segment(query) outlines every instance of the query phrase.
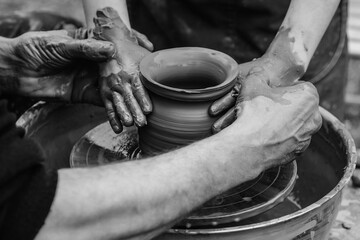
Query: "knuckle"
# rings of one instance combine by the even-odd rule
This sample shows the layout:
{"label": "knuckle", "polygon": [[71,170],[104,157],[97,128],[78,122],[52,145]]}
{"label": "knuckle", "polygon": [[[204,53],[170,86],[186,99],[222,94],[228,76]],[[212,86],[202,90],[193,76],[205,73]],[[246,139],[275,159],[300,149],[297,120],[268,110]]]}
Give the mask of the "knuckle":
{"label": "knuckle", "polygon": [[132,103],[132,102],[134,99],[132,92],[128,91],[124,91],[123,96],[125,102],[128,103]]}
{"label": "knuckle", "polygon": [[303,83],[304,89],[304,90],[310,94],[314,95],[315,96],[319,95],[318,94],[316,87],[310,82],[305,82]]}
{"label": "knuckle", "polygon": [[111,120],[115,121],[115,111],[112,109],[107,109],[106,111],[108,116]]}
{"label": "knuckle", "polygon": [[134,91],[138,91],[143,89],[143,85],[142,85],[141,81],[137,80],[133,80],[131,84],[132,84],[132,88]]}

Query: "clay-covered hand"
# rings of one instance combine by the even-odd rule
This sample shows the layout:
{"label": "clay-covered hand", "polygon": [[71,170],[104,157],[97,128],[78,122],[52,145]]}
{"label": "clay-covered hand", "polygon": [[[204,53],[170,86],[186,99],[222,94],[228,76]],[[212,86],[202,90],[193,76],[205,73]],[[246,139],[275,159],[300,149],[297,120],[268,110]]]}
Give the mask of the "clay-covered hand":
{"label": "clay-covered hand", "polygon": [[269,79],[261,67],[256,67],[250,70],[249,74],[242,82],[242,90],[238,98],[235,110],[237,120],[230,126],[241,129],[246,136],[246,141],[242,147],[247,147],[253,159],[254,166],[258,167],[262,170],[281,164],[287,163],[306,149],[310,142],[312,134],[318,131],[322,123],[322,119],[319,110],[319,97],[316,89],[311,83],[305,82],[299,82],[291,86],[283,87],[271,87],[269,84]]}
{"label": "clay-covered hand", "polygon": [[212,116],[222,116],[213,124],[212,131],[213,133],[217,133],[231,124],[235,119],[235,105],[237,97],[241,89],[241,81],[247,76],[251,68],[257,67],[261,68],[263,73],[267,77],[270,86],[274,87],[285,86],[289,86],[295,83],[303,73],[303,71],[299,73],[299,76],[294,76],[293,69],[288,70],[286,66],[277,59],[266,54],[260,58],[254,60],[250,62],[239,64],[239,73],[238,82],[232,90],[232,91],[227,94],[223,97],[214,102],[211,106],[208,113]]}
{"label": "clay-covered hand", "polygon": [[152,111],[152,105],[148,95],[140,80],[139,68],[139,64],[143,57],[150,53],[144,46],[152,51],[152,44],[147,40],[145,36],[141,37],[139,33],[129,30],[123,22],[114,8],[107,7],[97,11],[94,21],[95,25],[94,36],[97,39],[110,41],[114,43],[116,47],[116,51],[115,58],[105,63],[100,64],[100,85],[101,95],[113,130],[117,133],[122,132],[123,126],[130,126],[134,124],[140,127],[147,124],[145,115]]}
{"label": "clay-covered hand", "polygon": [[57,31],[37,32],[30,32],[13,39],[2,39],[6,47],[2,48],[7,50],[2,57],[2,74],[7,76],[7,83],[2,83],[1,88],[7,90],[12,94],[18,94],[24,96],[46,98],[66,101],[77,102],[101,103],[98,92],[96,89],[97,66],[94,62],[100,62],[108,60],[114,53],[115,49],[113,43],[91,39],[82,40],[78,39],[74,39],[73,34],[64,30]]}

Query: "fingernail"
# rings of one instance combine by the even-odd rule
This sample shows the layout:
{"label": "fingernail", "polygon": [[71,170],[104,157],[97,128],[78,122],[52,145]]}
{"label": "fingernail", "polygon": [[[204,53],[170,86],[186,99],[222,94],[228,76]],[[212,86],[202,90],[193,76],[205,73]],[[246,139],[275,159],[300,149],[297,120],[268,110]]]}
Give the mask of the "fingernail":
{"label": "fingernail", "polygon": [[233,98],[237,98],[239,95],[239,93],[237,92],[232,92],[231,95]]}
{"label": "fingernail", "polygon": [[146,125],[147,124],[146,117],[144,116],[137,116],[135,120],[135,123],[138,127],[142,127]]}
{"label": "fingernail", "polygon": [[215,134],[221,131],[221,127],[217,124],[215,123],[212,127],[212,133]]}
{"label": "fingernail", "polygon": [[[124,116],[123,120],[124,118],[124,120],[123,124],[128,127],[132,126],[134,122],[133,118],[130,116]],[[135,122],[136,124],[136,119]]]}
{"label": "fingernail", "polygon": [[120,129],[118,125],[112,125],[112,128],[115,133],[119,133],[123,130],[121,129]]}
{"label": "fingernail", "polygon": [[211,107],[210,105],[209,114],[212,116],[216,116],[218,113],[218,108],[216,106],[212,105]]}
{"label": "fingernail", "polygon": [[114,55],[115,49],[114,44],[109,42],[104,42],[100,52],[101,54],[107,57],[112,57]]}
{"label": "fingernail", "polygon": [[152,105],[147,103],[144,105],[144,113],[147,114],[151,113],[152,111]]}

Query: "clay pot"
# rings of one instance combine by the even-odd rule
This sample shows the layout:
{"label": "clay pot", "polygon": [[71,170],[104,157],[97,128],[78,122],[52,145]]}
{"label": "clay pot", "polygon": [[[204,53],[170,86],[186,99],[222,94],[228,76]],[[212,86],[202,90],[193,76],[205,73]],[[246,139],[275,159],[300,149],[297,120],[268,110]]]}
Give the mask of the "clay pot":
{"label": "clay pot", "polygon": [[150,54],[143,59],[140,65],[143,85],[147,88],[153,104],[153,112],[147,117],[148,125],[139,129],[139,144],[143,153],[147,155],[152,155],[173,149],[182,146],[187,145],[197,140],[207,137],[211,135],[211,127],[217,118],[211,117],[208,113],[208,109],[212,102],[229,92],[234,85],[238,74],[238,65],[235,60],[223,53],[214,50],[202,48],[189,47],[164,50]]}

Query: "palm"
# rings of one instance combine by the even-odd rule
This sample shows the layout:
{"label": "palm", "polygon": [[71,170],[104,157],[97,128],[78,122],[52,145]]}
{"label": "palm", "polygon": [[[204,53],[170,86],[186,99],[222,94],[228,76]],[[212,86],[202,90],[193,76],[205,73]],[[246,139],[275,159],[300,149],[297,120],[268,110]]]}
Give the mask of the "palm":
{"label": "palm", "polygon": [[70,32],[64,31],[34,32],[30,32],[11,40],[7,62],[14,68],[14,73],[17,77],[19,82],[18,93],[26,96],[69,101],[94,103],[98,104],[97,96],[88,96],[89,89],[92,94],[100,95],[94,91],[98,74],[97,65],[92,61],[104,61],[114,54],[114,48],[112,44],[108,42],[98,41],[92,39],[82,40],[72,38]]}
{"label": "palm", "polygon": [[70,37],[67,31],[64,30],[60,31],[38,32],[29,32],[15,39],[12,54],[11,61],[16,67],[19,74],[31,77],[41,77],[56,74],[65,68],[74,69],[74,59],[86,59],[98,61],[101,60],[107,60],[110,51],[109,48],[103,48],[103,43],[89,40],[77,40]]}

